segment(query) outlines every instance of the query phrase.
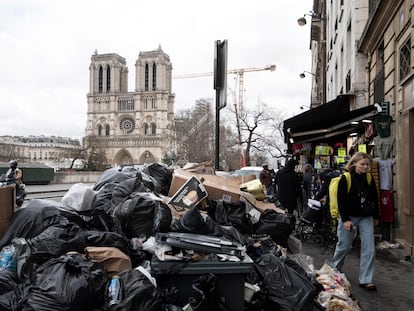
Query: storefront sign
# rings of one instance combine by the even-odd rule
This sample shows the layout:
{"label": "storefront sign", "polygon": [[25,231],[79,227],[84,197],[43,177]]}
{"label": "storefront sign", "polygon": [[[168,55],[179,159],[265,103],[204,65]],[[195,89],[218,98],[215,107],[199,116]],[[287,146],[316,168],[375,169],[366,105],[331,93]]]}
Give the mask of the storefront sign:
{"label": "storefront sign", "polygon": [[338,148],[338,157],[345,157],[346,155],[346,148]]}
{"label": "storefront sign", "polygon": [[329,155],[330,149],[330,147],[328,146],[316,146],[315,149],[315,155],[325,155],[323,156]]}
{"label": "storefront sign", "polygon": [[368,153],[367,152],[366,144],[361,144],[359,145],[358,146],[358,152]]}

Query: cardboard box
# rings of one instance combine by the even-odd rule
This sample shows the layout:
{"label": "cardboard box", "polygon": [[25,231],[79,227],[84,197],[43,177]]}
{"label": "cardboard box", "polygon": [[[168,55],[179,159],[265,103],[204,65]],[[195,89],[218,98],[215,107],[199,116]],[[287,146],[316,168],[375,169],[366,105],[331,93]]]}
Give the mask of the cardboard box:
{"label": "cardboard box", "polygon": [[13,185],[8,185],[6,186],[0,187],[0,239],[3,235],[5,230],[9,224],[10,220],[14,213],[15,207],[15,186]]}
{"label": "cardboard box", "polygon": [[[227,202],[237,202],[240,198],[241,191],[240,190],[240,184],[246,180],[246,176],[241,177],[228,177],[206,174],[202,174],[191,172],[184,170],[180,169],[176,169],[174,172],[172,181],[168,196],[173,197],[178,190],[193,176],[200,180],[205,188],[208,194],[208,199],[213,200],[223,200]],[[252,176],[251,178],[256,178]]]}
{"label": "cardboard box", "polygon": [[181,207],[186,208],[191,208],[198,204],[208,196],[207,192],[202,183],[194,176],[186,181],[168,202],[170,204]]}

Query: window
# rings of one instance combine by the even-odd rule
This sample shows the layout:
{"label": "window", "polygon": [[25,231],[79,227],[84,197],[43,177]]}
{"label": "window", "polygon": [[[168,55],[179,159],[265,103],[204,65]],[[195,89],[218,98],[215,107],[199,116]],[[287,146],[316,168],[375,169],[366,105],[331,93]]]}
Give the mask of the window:
{"label": "window", "polygon": [[349,70],[346,77],[345,84],[345,89],[346,93],[350,92],[351,88],[351,70]]}
{"label": "window", "polygon": [[111,70],[109,66],[108,65],[106,72],[107,76],[106,77],[106,93],[109,93],[111,88],[111,80],[110,78],[111,74]]}
{"label": "window", "polygon": [[410,49],[411,42],[410,38],[408,39],[407,39],[405,43],[401,46],[399,54],[400,58],[399,71],[399,75],[400,81],[404,80],[408,75],[410,73],[410,69],[411,47]]}
{"label": "window", "polygon": [[153,123],[151,125],[151,133],[152,135],[156,135],[156,125],[157,124]]}
{"label": "window", "polygon": [[102,125],[98,125],[98,136],[101,136],[102,134]]}
{"label": "window", "polygon": [[129,134],[133,132],[135,126],[134,124],[134,120],[131,118],[125,117],[127,118],[123,118],[120,123],[120,128],[123,132],[125,134]]}
{"label": "window", "polygon": [[154,90],[155,92],[156,88],[156,65],[154,62],[152,70],[152,90]]}
{"label": "window", "polygon": [[149,68],[147,63],[145,66],[145,91],[148,91],[149,87]]}
{"label": "window", "polygon": [[103,89],[103,69],[101,65],[99,68],[98,86],[98,92],[101,93],[102,93]]}
{"label": "window", "polygon": [[106,125],[105,130],[105,134],[106,136],[110,136],[110,126],[108,125]]}
{"label": "window", "polygon": [[144,135],[148,135],[148,124],[146,123],[144,123]]}

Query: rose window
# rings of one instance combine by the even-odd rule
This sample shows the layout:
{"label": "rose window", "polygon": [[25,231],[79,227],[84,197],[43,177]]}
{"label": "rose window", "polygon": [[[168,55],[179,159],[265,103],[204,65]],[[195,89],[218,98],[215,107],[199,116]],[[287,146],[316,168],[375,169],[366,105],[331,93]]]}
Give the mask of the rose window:
{"label": "rose window", "polygon": [[134,121],[132,119],[128,118],[125,118],[121,120],[120,125],[120,129],[124,132],[128,134],[132,132],[134,129]]}

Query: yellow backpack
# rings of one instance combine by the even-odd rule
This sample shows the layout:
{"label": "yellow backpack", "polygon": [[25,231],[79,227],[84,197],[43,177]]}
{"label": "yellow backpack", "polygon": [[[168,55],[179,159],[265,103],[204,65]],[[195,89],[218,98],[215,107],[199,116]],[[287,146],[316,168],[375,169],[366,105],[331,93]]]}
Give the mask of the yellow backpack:
{"label": "yellow backpack", "polygon": [[[332,178],[329,184],[328,192],[329,194],[329,205],[331,217],[334,219],[339,219],[340,215],[339,216],[338,199],[337,197],[339,181],[341,179],[342,175],[340,175],[340,176]],[[345,172],[342,174],[346,177],[347,185],[347,193],[349,193],[351,186],[351,176],[349,172]],[[372,177],[370,173],[366,173],[368,185],[372,184],[371,183]]]}

